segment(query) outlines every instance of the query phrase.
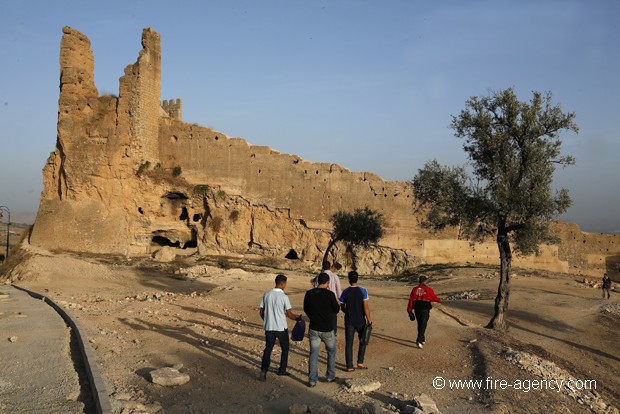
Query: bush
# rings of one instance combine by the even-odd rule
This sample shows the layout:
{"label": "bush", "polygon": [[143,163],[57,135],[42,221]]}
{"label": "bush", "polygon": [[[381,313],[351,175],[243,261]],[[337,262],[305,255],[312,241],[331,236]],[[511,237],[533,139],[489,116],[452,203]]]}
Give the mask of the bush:
{"label": "bush", "polygon": [[141,164],[136,172],[136,176],[140,177],[150,166],[150,161],[145,161],[145,162]]}
{"label": "bush", "polygon": [[177,177],[181,175],[182,173],[182,168],[180,166],[176,166],[172,169],[172,173],[173,177]]}
{"label": "bush", "polygon": [[199,195],[205,195],[209,190],[209,186],[205,184],[202,184],[194,186],[193,193]]}
{"label": "bush", "polygon": [[230,213],[229,217],[231,221],[236,222],[238,219],[240,215],[240,212],[238,210],[234,210]]}

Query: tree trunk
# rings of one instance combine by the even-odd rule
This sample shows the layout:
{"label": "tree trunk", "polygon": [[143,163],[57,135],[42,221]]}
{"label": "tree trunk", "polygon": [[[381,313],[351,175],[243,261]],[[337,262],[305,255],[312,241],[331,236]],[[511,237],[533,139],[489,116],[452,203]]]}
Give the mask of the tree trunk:
{"label": "tree trunk", "polygon": [[323,261],[324,262],[328,260],[328,257],[331,250],[335,244],[337,240],[331,238],[324,254]]}
{"label": "tree trunk", "polygon": [[502,331],[506,330],[507,326],[505,316],[508,307],[510,290],[510,276],[512,255],[507,232],[502,224],[498,230],[497,242],[500,255],[500,278],[497,295],[495,300],[494,315],[486,327],[492,329]]}

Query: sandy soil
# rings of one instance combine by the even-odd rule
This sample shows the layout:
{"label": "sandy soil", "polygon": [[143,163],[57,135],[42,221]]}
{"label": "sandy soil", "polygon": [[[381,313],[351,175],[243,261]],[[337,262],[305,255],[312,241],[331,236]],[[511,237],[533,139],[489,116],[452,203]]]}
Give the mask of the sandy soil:
{"label": "sandy soil", "polygon": [[[618,350],[618,293],[612,293],[611,302],[600,299],[600,290],[585,288],[576,276],[517,270],[512,287],[508,334],[501,334],[482,328],[491,317],[497,278],[489,267],[450,267],[426,271],[437,294],[444,299],[473,291],[475,299],[445,301],[432,311],[424,350],[415,348],[415,323],[408,320],[405,309],[414,278],[378,279],[363,275],[360,284],[368,288],[374,328],[366,359],[369,369],[344,372],[344,334],[342,316],[339,320],[337,367],[338,383],[319,382],[317,388],[307,388],[308,342],[292,343],[289,366],[292,377],[279,377],[270,372],[267,382],[257,381],[264,340],[258,305],[262,294],[272,287],[277,272],[289,276],[287,291],[296,313],[300,313],[305,291],[310,287],[311,273],[252,266],[226,270],[194,262],[192,258],[164,265],[102,257],[83,257],[38,252],[16,269],[17,284],[45,294],[64,306],[80,323],[100,359],[101,368],[117,413],[287,413],[294,402],[315,407],[329,405],[338,413],[358,412],[363,403],[377,402],[388,412],[403,412],[417,394],[428,394],[443,413],[514,412],[594,412],[575,398],[556,390],[474,389],[435,389],[433,379],[440,376],[447,380],[492,379],[509,381],[541,379],[534,373],[526,371],[502,356],[501,352],[509,348],[525,351],[552,361],[578,379],[596,380],[596,395],[613,406],[620,407],[620,354]],[[150,370],[180,364],[191,379],[183,386],[164,387],[149,382]],[[346,379],[380,381],[380,389],[364,394],[348,392],[344,383]],[[197,265],[205,273],[199,277],[185,276],[177,270]],[[277,345],[272,356],[272,370],[276,370],[279,353]],[[617,304],[610,313],[601,309],[611,303]],[[326,362],[322,354],[319,369],[323,374]],[[342,285],[347,286],[346,277],[341,274]]]}

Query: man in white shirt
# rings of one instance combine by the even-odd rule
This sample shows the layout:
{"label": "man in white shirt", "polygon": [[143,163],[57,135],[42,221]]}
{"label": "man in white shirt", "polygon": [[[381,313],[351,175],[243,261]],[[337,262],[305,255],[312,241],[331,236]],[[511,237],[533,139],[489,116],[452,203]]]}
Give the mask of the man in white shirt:
{"label": "man in white shirt", "polygon": [[275,279],[275,287],[264,294],[260,304],[260,315],[264,322],[264,326],[266,343],[262,358],[260,380],[266,382],[266,375],[270,365],[271,359],[271,354],[276,341],[278,340],[282,351],[281,355],[280,364],[277,374],[281,376],[286,376],[290,375],[287,371],[289,344],[288,329],[286,318],[287,317],[293,320],[301,320],[301,315],[295,315],[291,310],[292,307],[288,297],[284,292],[287,282],[287,277],[283,275],[277,275]]}

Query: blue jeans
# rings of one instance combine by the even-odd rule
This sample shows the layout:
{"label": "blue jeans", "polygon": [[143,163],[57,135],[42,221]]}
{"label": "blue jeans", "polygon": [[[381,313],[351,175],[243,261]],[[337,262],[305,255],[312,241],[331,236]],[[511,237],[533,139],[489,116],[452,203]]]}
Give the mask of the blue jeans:
{"label": "blue jeans", "polygon": [[281,373],[285,373],[287,368],[289,348],[289,342],[288,329],[283,331],[265,331],[265,335],[266,343],[262,358],[261,371],[268,371],[270,364],[272,351],[275,345],[276,339],[278,339],[281,349],[280,366],[278,372]]}
{"label": "blue jeans", "polygon": [[336,346],[336,340],[334,331],[324,332],[315,331],[311,329],[309,331],[310,350],[309,361],[309,383],[318,383],[318,360],[321,342],[324,342],[327,352],[327,380],[330,381],[335,379],[335,368]]}
{"label": "blue jeans", "polygon": [[366,345],[361,343],[361,339],[363,334],[364,328],[366,325],[365,323],[358,325],[351,323],[345,323],[345,335],[346,343],[345,350],[346,368],[353,368],[353,346],[356,332],[358,335],[359,345],[357,359],[357,364],[363,364],[366,349]]}

